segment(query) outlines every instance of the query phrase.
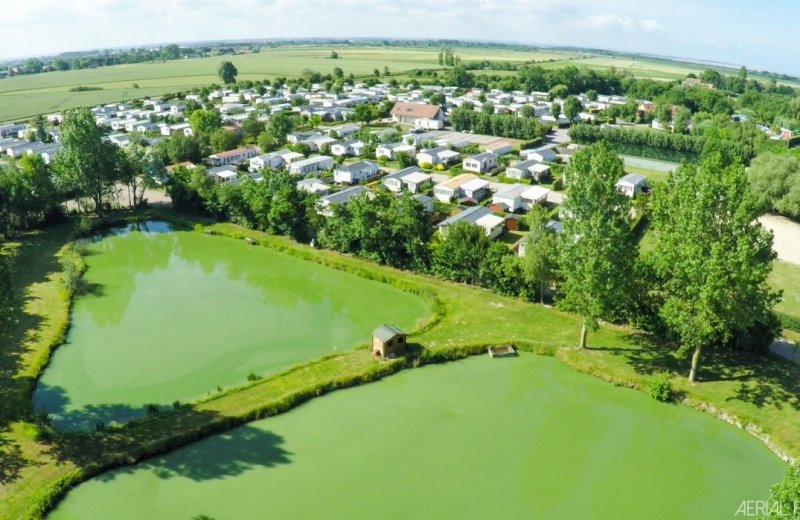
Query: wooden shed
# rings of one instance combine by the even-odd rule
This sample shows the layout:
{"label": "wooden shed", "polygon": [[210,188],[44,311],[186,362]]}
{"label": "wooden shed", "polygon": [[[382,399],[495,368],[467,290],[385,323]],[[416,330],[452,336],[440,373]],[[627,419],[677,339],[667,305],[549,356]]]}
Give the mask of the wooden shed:
{"label": "wooden shed", "polygon": [[407,334],[400,329],[392,325],[384,324],[374,330],[372,334],[372,347],[373,355],[390,358],[405,354],[407,346]]}

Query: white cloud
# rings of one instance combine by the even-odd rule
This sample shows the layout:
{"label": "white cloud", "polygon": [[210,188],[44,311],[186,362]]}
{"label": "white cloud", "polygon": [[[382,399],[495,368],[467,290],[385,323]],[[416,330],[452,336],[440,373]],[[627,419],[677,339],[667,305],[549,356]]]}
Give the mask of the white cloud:
{"label": "white cloud", "polygon": [[590,29],[602,31],[619,30],[619,29],[628,30],[634,25],[634,21],[628,17],[615,14],[602,14],[589,16],[580,20],[580,24],[585,27]]}
{"label": "white cloud", "polygon": [[784,69],[788,62],[772,48],[773,41],[790,41],[794,30],[790,21],[800,16],[800,7],[794,5],[768,10],[752,5],[727,3],[723,9],[716,0],[674,0],[658,3],[645,3],[637,0],[233,0],[23,0],[5,11],[0,35],[0,58],[57,53],[74,50],[150,45],[160,42],[260,38],[348,37],[443,38],[510,41],[557,45],[571,45],[735,61],[747,59],[764,68]]}
{"label": "white cloud", "polygon": [[651,19],[644,19],[639,22],[639,26],[643,31],[648,32],[653,32],[661,30],[662,26],[657,20]]}

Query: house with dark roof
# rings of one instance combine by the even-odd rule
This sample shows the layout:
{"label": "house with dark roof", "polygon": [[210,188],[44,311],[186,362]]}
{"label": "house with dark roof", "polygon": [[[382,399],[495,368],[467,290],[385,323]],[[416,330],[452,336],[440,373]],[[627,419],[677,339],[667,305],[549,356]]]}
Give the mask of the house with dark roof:
{"label": "house with dark roof", "polygon": [[375,196],[366,186],[357,185],[342,190],[338,192],[321,197],[317,206],[317,213],[321,215],[329,217],[333,215],[333,211],[332,206],[337,205],[347,205],[352,198],[363,195],[371,198]]}

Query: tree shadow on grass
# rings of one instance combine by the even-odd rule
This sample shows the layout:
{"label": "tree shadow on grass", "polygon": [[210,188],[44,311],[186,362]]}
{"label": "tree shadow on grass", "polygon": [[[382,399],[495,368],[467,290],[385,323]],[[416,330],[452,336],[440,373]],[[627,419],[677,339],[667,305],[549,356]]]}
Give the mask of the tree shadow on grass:
{"label": "tree shadow on grass", "polygon": [[36,286],[46,281],[61,270],[56,254],[67,240],[71,227],[67,223],[26,235],[19,240],[21,245],[13,262],[12,283],[19,303],[10,324],[0,328],[0,426],[14,420],[31,417],[30,393],[35,382],[33,378],[24,375],[28,345],[40,341],[41,330],[52,317],[33,314],[26,309],[38,307],[39,301],[35,293]]}
{"label": "tree shadow on grass", "polygon": [[31,463],[23,456],[21,448],[17,443],[5,436],[5,430],[0,433],[0,484],[6,485],[12,482],[18,478],[22,469]]}
{"label": "tree shadow on grass", "polygon": [[[786,406],[800,411],[800,368],[796,363],[771,355],[753,356],[754,358],[746,367],[749,371],[749,377],[742,377],[734,395],[726,399],[729,401],[736,400],[751,403],[759,407],[771,406],[779,410]],[[740,370],[746,370],[743,365]]]}
{"label": "tree shadow on grass", "polygon": [[[727,402],[737,400],[753,404],[759,407],[772,406],[781,410],[785,405],[800,410],[800,366],[791,362],[772,355],[724,351],[709,349],[702,352],[697,380],[698,384],[717,382],[739,383],[734,393],[726,397]],[[633,349],[597,349],[623,358],[638,374],[653,375],[663,372],[688,376],[691,362],[689,353],[683,354],[679,352],[675,345],[643,333],[627,333],[626,341],[635,345]]]}

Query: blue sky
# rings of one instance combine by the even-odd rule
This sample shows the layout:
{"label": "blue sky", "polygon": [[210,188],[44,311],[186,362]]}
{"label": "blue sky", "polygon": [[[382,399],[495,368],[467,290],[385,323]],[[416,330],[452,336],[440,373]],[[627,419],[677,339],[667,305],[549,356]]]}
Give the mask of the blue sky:
{"label": "blue sky", "polygon": [[0,58],[47,54],[71,50],[140,45],[164,42],[241,38],[358,37],[445,38],[515,41],[538,44],[569,45],[641,52],[744,65],[750,68],[800,74],[798,27],[800,2],[785,0],[667,0],[659,2],[627,0],[227,0],[23,0],[4,10],[0,36]]}

